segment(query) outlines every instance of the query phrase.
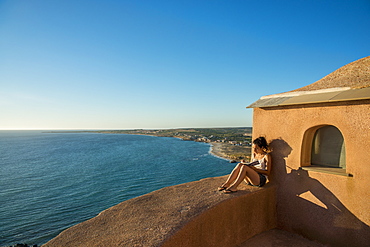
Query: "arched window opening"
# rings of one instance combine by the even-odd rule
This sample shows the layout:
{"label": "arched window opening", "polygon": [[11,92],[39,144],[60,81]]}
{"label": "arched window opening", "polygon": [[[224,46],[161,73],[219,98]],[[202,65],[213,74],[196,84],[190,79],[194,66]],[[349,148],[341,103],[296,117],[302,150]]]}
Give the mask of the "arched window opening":
{"label": "arched window opening", "polygon": [[316,130],[312,140],[311,157],[311,165],[317,166],[332,167],[346,169],[346,160],[345,143],[342,134],[336,127],[328,125],[330,126],[324,126]]}

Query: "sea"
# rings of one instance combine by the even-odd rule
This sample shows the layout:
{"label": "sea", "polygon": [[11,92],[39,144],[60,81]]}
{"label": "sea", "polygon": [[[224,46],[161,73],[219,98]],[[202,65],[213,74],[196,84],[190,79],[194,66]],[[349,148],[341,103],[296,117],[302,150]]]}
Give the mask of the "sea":
{"label": "sea", "polygon": [[233,167],[228,161],[210,154],[210,144],[182,140],[177,138],[122,134],[80,133],[53,133],[42,131],[0,131],[0,246],[9,246],[18,243],[36,244],[40,246],[56,236],[62,231],[76,224],[96,216],[102,211],[121,202],[165,187],[202,179],[229,174]]}

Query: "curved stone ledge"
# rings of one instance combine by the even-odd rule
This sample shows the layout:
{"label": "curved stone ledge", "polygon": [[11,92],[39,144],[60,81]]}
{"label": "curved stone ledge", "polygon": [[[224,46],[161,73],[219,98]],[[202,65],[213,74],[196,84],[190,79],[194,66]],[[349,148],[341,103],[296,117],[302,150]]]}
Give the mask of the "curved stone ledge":
{"label": "curved stone ledge", "polygon": [[136,198],[130,199],[101,212],[98,216],[67,229],[44,245],[44,247],[71,246],[174,246],[235,246],[257,234],[276,227],[276,210],[275,187],[268,184],[262,188],[253,187],[244,184],[239,186],[239,193],[227,194],[217,191],[217,187],[225,180],[226,176],[211,178],[164,188]]}

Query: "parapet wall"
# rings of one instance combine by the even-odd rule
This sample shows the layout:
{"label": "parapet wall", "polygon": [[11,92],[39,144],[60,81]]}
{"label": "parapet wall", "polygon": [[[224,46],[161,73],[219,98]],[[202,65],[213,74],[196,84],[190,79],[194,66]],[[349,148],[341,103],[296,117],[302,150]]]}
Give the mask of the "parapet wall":
{"label": "parapet wall", "polygon": [[238,193],[227,194],[217,191],[217,187],[227,178],[225,177],[209,178],[194,182],[164,188],[153,192],[121,203],[102,212],[98,216],[69,228],[44,245],[44,247],[93,246],[161,246],[165,247],[174,246],[198,247],[207,246],[237,246],[253,236],[276,227],[277,223],[276,210],[275,187],[268,184],[264,188],[259,188],[240,184]]}
{"label": "parapet wall", "polygon": [[240,244],[252,237],[262,232],[276,227],[276,213],[275,188],[270,186],[253,192],[243,191],[243,194],[221,202],[208,210],[190,220],[185,226],[175,233],[160,246],[166,247],[170,247],[174,246],[179,247],[200,246],[235,246]]}

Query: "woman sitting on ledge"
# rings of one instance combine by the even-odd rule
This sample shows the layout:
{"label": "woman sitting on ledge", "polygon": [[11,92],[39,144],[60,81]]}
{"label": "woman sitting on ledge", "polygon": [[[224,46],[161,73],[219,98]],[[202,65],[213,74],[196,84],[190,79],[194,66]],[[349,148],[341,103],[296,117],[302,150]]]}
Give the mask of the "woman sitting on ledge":
{"label": "woman sitting on ledge", "polygon": [[223,185],[218,188],[219,191],[224,191],[224,193],[232,193],[237,192],[237,188],[240,183],[244,180],[250,185],[261,187],[265,184],[267,179],[266,176],[270,175],[271,167],[271,157],[266,139],[263,137],[259,137],[253,141],[252,150],[252,163],[247,163],[243,159],[240,164],[239,162],[231,173],[226,181]]}

